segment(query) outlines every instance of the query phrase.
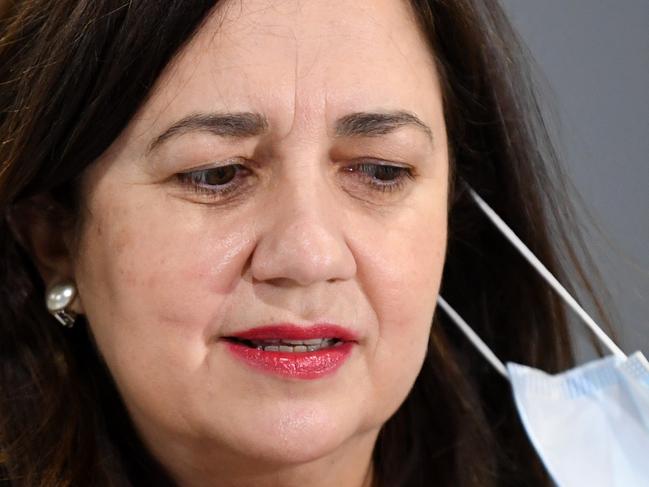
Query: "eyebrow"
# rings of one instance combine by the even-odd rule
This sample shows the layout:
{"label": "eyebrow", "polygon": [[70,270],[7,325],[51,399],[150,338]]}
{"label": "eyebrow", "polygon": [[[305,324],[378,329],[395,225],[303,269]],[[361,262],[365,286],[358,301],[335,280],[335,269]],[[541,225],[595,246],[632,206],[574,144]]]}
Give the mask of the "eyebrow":
{"label": "eyebrow", "polygon": [[[186,116],[173,124],[152,140],[147,150],[148,154],[169,139],[191,132],[207,132],[217,136],[235,138],[246,138],[262,135],[268,131],[269,125],[267,118],[260,113],[248,112],[237,112],[233,113],[197,113]],[[346,115],[336,121],[334,133],[336,137],[376,137],[388,134],[404,126],[411,126],[423,131],[432,143],[433,137],[431,129],[419,118],[413,113],[402,110],[384,112],[357,112]]]}
{"label": "eyebrow", "polygon": [[385,135],[405,126],[412,126],[423,131],[432,143],[433,139],[432,130],[419,118],[414,114],[408,111],[398,110],[399,111],[381,112],[358,112],[347,115],[341,118],[336,122],[335,133],[337,137],[350,137],[354,136],[373,137]]}
{"label": "eyebrow", "polygon": [[267,119],[260,113],[244,112],[236,113],[195,113],[181,119],[174,123],[154,139],[149,145],[147,153],[151,152],[167,140],[186,133],[197,132],[207,132],[221,137],[244,138],[257,136],[266,132],[269,125]]}

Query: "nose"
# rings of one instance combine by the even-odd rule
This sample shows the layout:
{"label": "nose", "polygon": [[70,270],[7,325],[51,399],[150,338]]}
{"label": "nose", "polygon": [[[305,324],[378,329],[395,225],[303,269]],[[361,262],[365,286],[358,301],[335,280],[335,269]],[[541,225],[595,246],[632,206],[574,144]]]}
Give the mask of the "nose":
{"label": "nose", "polygon": [[277,285],[294,285],[307,286],[322,281],[348,280],[357,273],[355,259],[345,239],[345,220],[340,204],[340,195],[335,195],[331,187],[322,180],[323,174],[312,166],[309,170],[302,166],[302,174],[287,175],[277,187],[271,197],[273,203],[263,210],[261,217],[263,222],[258,229],[257,243],[250,264],[252,276],[257,280],[273,282]]}

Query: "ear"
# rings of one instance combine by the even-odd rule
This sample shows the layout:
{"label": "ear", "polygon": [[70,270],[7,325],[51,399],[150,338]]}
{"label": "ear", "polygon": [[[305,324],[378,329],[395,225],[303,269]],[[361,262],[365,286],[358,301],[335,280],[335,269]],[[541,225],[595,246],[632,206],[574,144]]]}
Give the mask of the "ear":
{"label": "ear", "polygon": [[[16,239],[30,255],[44,282],[46,289],[67,280],[75,282],[74,269],[74,256],[76,251],[75,240],[75,228],[73,216],[50,198],[45,196],[36,196],[13,207],[7,216],[9,226]],[[70,305],[70,309],[78,314],[83,314],[83,308],[79,295]]]}

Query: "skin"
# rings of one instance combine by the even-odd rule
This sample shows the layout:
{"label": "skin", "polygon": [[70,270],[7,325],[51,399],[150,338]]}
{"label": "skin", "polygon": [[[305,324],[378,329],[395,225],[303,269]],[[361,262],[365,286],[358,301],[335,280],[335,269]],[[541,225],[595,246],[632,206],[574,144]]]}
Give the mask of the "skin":
{"label": "skin", "polygon": [[[445,256],[447,230],[448,154],[439,81],[431,53],[405,2],[338,0],[324,2],[247,0],[221,5],[159,79],[149,99],[110,149],[84,173],[84,210],[79,245],[59,259],[52,259],[45,279],[51,284],[68,276],[76,281],[79,293],[74,309],[87,316],[92,333],[145,444],[182,486],[368,486],[372,477],[371,454],[380,428],[404,401],[423,363]],[[231,355],[219,338],[263,324],[286,321],[305,325],[326,321],[350,328],[360,336],[348,361],[332,375],[315,380],[290,379],[256,371]],[[222,137],[204,130],[180,131],[149,151],[152,141],[179,119],[198,112],[259,112],[269,121],[266,134],[248,137]],[[429,127],[433,141],[421,128],[408,123],[385,134],[370,136],[335,136],[335,120],[354,112],[390,112],[398,110],[411,112]],[[177,173],[234,163],[248,168],[237,176],[239,187],[227,196],[193,190],[180,182]],[[370,186],[377,176],[348,170],[371,158],[370,162],[410,168],[414,176],[396,190],[383,192]]]}

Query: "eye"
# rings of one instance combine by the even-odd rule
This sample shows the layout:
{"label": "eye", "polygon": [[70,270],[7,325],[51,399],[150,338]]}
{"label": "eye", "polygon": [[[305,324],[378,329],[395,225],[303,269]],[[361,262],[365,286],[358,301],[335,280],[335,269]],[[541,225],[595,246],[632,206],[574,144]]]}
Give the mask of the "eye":
{"label": "eye", "polygon": [[[193,192],[205,197],[222,199],[232,194],[236,196],[247,185],[246,181],[250,179],[252,171],[242,164],[229,164],[220,166],[198,169],[176,174],[175,177],[179,184]],[[344,172],[351,173],[359,179],[361,184],[371,190],[385,193],[390,192],[396,192],[404,187],[408,181],[416,179],[412,168],[382,163],[363,162],[343,168]]]}
{"label": "eye", "polygon": [[216,167],[208,168],[180,173],[175,176],[182,186],[186,186],[198,193],[207,194],[214,196],[224,196],[236,190],[241,184],[241,179],[245,178],[245,174],[250,172],[246,167],[240,164],[232,164]]}
{"label": "eye", "polygon": [[410,180],[414,180],[415,176],[413,170],[407,167],[378,163],[371,163],[366,162],[346,167],[345,166],[344,171],[356,174],[369,185],[371,189],[384,192],[390,192],[399,190]]}

